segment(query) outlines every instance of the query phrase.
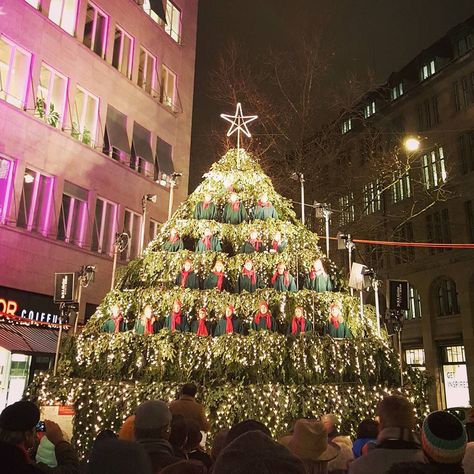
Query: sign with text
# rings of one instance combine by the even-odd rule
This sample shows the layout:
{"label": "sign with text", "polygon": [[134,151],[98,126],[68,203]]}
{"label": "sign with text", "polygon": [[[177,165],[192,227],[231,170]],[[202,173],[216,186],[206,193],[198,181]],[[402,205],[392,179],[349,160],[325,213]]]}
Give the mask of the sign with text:
{"label": "sign with text", "polygon": [[47,419],[56,422],[60,427],[64,435],[66,440],[70,441],[72,437],[73,429],[73,420],[75,411],[73,406],[62,406],[57,405],[53,406],[40,406],[41,418],[42,420]]}
{"label": "sign with text", "polygon": [[55,273],[55,284],[54,303],[74,303],[76,295],[76,274],[71,272],[67,273]]}
{"label": "sign with text", "polygon": [[401,311],[409,311],[409,286],[408,281],[398,280],[388,280],[389,308],[390,310]]}

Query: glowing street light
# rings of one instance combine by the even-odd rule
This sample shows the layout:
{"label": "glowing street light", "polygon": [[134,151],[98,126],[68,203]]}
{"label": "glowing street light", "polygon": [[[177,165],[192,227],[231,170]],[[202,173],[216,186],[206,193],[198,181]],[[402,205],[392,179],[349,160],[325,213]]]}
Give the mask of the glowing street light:
{"label": "glowing street light", "polygon": [[414,137],[409,137],[407,138],[406,138],[403,144],[405,149],[409,152],[415,152],[419,150],[420,146],[420,141],[418,138]]}

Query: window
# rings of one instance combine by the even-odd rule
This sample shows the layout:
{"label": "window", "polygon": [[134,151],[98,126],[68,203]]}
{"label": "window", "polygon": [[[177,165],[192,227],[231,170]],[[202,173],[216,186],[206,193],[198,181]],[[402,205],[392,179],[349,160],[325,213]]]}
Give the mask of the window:
{"label": "window", "polygon": [[410,177],[408,171],[397,178],[394,174],[393,178],[394,182],[392,186],[392,201],[394,204],[404,200],[405,199],[411,197],[411,186]]}
{"label": "window", "polygon": [[124,75],[130,79],[132,72],[132,63],[134,44],[134,39],[120,27],[116,25],[115,32],[112,65]]}
{"label": "window", "polygon": [[453,83],[453,92],[454,96],[455,110],[458,111],[463,110],[469,107],[474,101],[474,73],[469,76],[465,76],[461,78]]}
{"label": "window", "polygon": [[74,36],[75,31],[77,11],[78,7],[78,0],[50,0],[49,19],[59,26],[64,30],[70,34]]}
{"label": "window", "polygon": [[464,346],[451,346],[443,348],[443,363],[451,363],[455,364],[460,363],[466,363],[465,351]]}
{"label": "window", "polygon": [[474,171],[474,132],[470,131],[459,136],[458,141],[459,152],[459,156],[461,161],[461,169],[464,174]]}
{"label": "window", "polygon": [[397,99],[398,98],[403,95],[404,92],[403,87],[403,83],[401,82],[396,85],[397,86],[392,87],[390,92],[391,98],[392,101]]}
{"label": "window", "polygon": [[117,228],[117,204],[113,203],[102,198],[97,198],[95,211],[95,215],[93,229],[91,250],[108,255],[112,255],[115,236]]}
{"label": "window", "polygon": [[418,319],[422,317],[421,298],[417,290],[413,286],[409,285],[409,309],[406,315],[406,318],[411,320],[414,319]]}
{"label": "window", "polygon": [[435,67],[435,62],[436,61],[432,60],[430,62],[423,64],[420,71],[420,75],[421,81],[422,81],[433,75],[436,72]]}
{"label": "window", "polygon": [[438,316],[447,316],[457,314],[460,312],[458,303],[456,286],[454,281],[450,279],[445,278],[438,282],[436,289],[437,305],[437,312]]}
{"label": "window", "polygon": [[99,99],[83,88],[77,85],[76,95],[74,104],[75,120],[72,124],[72,136],[87,145],[94,146],[95,142],[98,117]]}
{"label": "window", "polygon": [[161,224],[158,222],[152,219],[150,219],[149,226],[149,242],[150,242],[158,235],[159,229]]}
{"label": "window", "polygon": [[1,157],[0,158],[0,223],[4,224],[6,221],[10,203],[11,195],[13,185],[13,181],[14,161]]}
{"label": "window", "polygon": [[444,152],[442,147],[438,147],[438,148],[422,156],[422,162],[423,182],[426,189],[436,188],[446,182],[447,178],[447,174],[445,164]]}
{"label": "window", "polygon": [[132,146],[131,151],[130,167],[140,173],[146,176],[153,176],[155,163],[155,160],[151,146],[151,132],[136,122],[134,122]]}
{"label": "window", "polygon": [[339,198],[340,218],[340,226],[343,227],[347,225],[355,220],[355,216],[354,197],[353,193],[348,194]]}
{"label": "window", "polygon": [[65,181],[57,233],[57,239],[82,247],[84,245],[85,231],[85,227],[87,220],[87,202],[88,194],[87,190]]}
{"label": "window", "polygon": [[366,105],[364,108],[364,118],[367,118],[375,114],[376,110],[376,106],[375,101],[370,102],[372,103]]}
{"label": "window", "polygon": [[107,33],[108,27],[108,18],[106,14],[91,2],[88,2],[86,21],[84,29],[84,36],[83,43],[98,55],[103,58],[105,57]]}
{"label": "window", "polygon": [[[413,247],[399,246],[394,247],[394,256],[395,264],[401,264],[414,261],[415,257],[415,251]],[[413,242],[414,238],[413,230],[413,226],[411,222],[407,222],[400,226],[395,233],[395,237],[397,241],[402,242]]]}
{"label": "window", "polygon": [[350,118],[342,123],[341,129],[341,133],[344,134],[348,132],[352,129],[352,121]]}
{"label": "window", "polygon": [[421,349],[409,349],[405,350],[405,358],[407,365],[420,367],[424,366],[425,362],[425,356],[424,349],[420,348]]}
{"label": "window", "polygon": [[125,209],[124,220],[124,230],[129,236],[129,241],[128,245],[122,252],[120,256],[121,260],[129,260],[137,257],[140,251],[141,237],[141,215],[127,209]]}
{"label": "window", "polygon": [[49,124],[57,128],[61,128],[66,103],[66,99],[68,79],[64,76],[46,64],[42,63],[41,67],[39,84],[38,88],[37,99],[35,106],[35,114],[45,121]]}
{"label": "window", "polygon": [[38,9],[40,5],[40,0],[24,0],[28,3],[35,8]]}
{"label": "window", "polygon": [[19,212],[17,220],[17,226],[25,228],[30,231],[38,232],[46,236],[49,232],[49,226],[52,206],[53,194],[53,178],[31,169],[26,168],[24,176],[22,193],[20,201]]}
{"label": "window", "polygon": [[382,204],[380,188],[380,184],[378,180],[374,182],[369,183],[363,187],[363,191],[364,211],[365,214],[370,214],[381,210]]}
{"label": "window", "polygon": [[155,22],[161,24],[165,23],[163,21],[153,9],[152,9],[150,0],[144,0],[141,2],[136,1],[138,2],[136,3],[142,3],[143,5],[143,9],[147,15],[148,14]]}
{"label": "window", "polygon": [[141,46],[140,49],[139,65],[138,76],[138,86],[145,90],[147,93],[152,94],[153,91],[155,91],[156,65],[156,57],[154,56]]}
{"label": "window", "polygon": [[165,32],[169,34],[178,44],[181,40],[181,12],[170,0],[166,0],[166,23],[164,24],[164,28]]}
{"label": "window", "polygon": [[383,248],[379,245],[372,245],[368,244],[366,247],[366,260],[369,267],[375,269],[380,269],[384,267]]}
{"label": "window", "polygon": [[161,81],[160,98],[160,102],[168,106],[173,108],[175,103],[176,85],[176,75],[164,65],[162,65],[161,70]]}
{"label": "window", "polygon": [[[466,201],[464,204],[466,219],[467,230],[468,238],[471,243],[474,243],[474,200],[469,200],[471,201]],[[1,183],[0,185],[0,200],[1,198]],[[1,178],[1,173],[0,175],[0,180]],[[0,216],[1,218],[1,213]]]}
{"label": "window", "polygon": [[[438,243],[451,243],[450,221],[448,208],[435,212],[426,216],[427,234],[427,238],[429,242]],[[451,249],[437,248],[430,248],[428,252],[432,255],[436,253],[440,253]]]}
{"label": "window", "polygon": [[459,57],[463,55],[471,49],[472,49],[473,45],[474,45],[473,36],[470,32],[468,34],[458,40],[456,44],[456,51]]}
{"label": "window", "polygon": [[438,102],[438,97],[434,95],[431,99],[427,99],[417,106],[419,129],[422,130],[430,129],[432,127],[439,124],[440,119],[439,115]]}
{"label": "window", "polygon": [[24,108],[26,101],[27,89],[30,72],[31,54],[19,47],[14,43],[1,36],[0,39],[0,98],[19,108]]}

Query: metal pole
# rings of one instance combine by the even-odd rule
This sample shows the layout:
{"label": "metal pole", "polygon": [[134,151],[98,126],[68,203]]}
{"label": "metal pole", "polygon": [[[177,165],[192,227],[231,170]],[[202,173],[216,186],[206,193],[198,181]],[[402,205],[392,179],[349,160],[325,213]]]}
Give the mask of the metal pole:
{"label": "metal pole", "polygon": [[400,366],[400,379],[401,387],[402,389],[404,384],[403,369],[403,361],[402,350],[401,335],[401,331],[399,328],[398,335],[399,350]]}
{"label": "metal pole", "polygon": [[300,173],[299,178],[300,176],[301,192],[301,219],[303,224],[305,224],[305,203],[304,184],[304,177],[303,173]]}
{"label": "metal pole", "polygon": [[329,228],[329,224],[330,212],[326,207],[323,212],[324,212],[325,222],[326,242],[326,257],[329,258],[329,242],[330,244],[329,233],[330,229]]}
{"label": "metal pole", "polygon": [[118,239],[120,238],[118,234],[117,234],[113,247],[114,250],[113,255],[113,265],[112,269],[111,286],[111,290],[115,289],[114,288],[115,280],[116,267],[117,265],[118,249]]}
{"label": "metal pole", "polygon": [[377,333],[380,337],[381,334],[380,317],[380,309],[378,295],[379,297],[378,289],[379,283],[375,274],[374,273],[373,281],[373,285],[375,296],[375,307],[376,311],[377,327]]}
{"label": "metal pole", "polygon": [[81,278],[79,278],[79,283],[78,298],[77,302],[78,306],[77,312],[74,325],[74,329],[73,334],[76,335],[77,331],[78,323],[80,315],[81,304],[82,290],[83,286],[82,285]]}
{"label": "metal pole", "polygon": [[[350,234],[348,234],[348,238],[347,239],[346,244],[348,251],[348,258],[349,270],[349,274],[350,276],[352,265],[352,248],[353,244],[352,243]],[[353,288],[350,288],[350,291],[352,297],[354,293]]]}
{"label": "metal pole", "polygon": [[173,177],[170,182],[170,195],[169,200],[168,217],[168,221],[171,217],[172,213],[173,202],[174,194],[175,180]]}
{"label": "metal pole", "polygon": [[142,254],[144,249],[145,234],[146,222],[147,199],[147,198],[148,197],[144,196],[142,198],[142,214],[143,214],[141,226],[140,245],[140,254]]}
{"label": "metal pole", "polygon": [[363,292],[364,291],[360,290],[360,319],[363,320],[364,314],[363,303],[364,305],[363,298]]}
{"label": "metal pole", "polygon": [[55,358],[54,362],[53,375],[56,376],[59,357],[59,353],[62,334],[62,325],[64,312],[65,304],[61,303],[60,307],[59,328],[58,338],[56,346]]}

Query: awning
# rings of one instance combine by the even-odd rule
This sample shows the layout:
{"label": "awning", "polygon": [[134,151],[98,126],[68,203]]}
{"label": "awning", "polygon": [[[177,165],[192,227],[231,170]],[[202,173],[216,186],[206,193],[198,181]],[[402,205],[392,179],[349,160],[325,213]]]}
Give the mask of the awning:
{"label": "awning", "polygon": [[0,326],[0,346],[12,352],[31,353],[38,353],[53,354],[56,352],[56,348],[59,331],[55,329],[32,327],[34,326],[7,324],[2,323]]}
{"label": "awning", "polygon": [[165,11],[163,5],[163,0],[150,0],[150,6],[152,11],[154,11],[166,24],[166,18]]}
{"label": "awning", "polygon": [[163,173],[170,176],[175,172],[172,159],[172,146],[168,143],[163,140],[159,137],[157,137],[156,153],[159,171],[161,175]]}
{"label": "awning", "polygon": [[126,116],[110,105],[108,105],[107,112],[106,123],[105,127],[109,143],[108,142],[109,147],[113,147],[129,155],[131,154],[126,125],[127,120]]}
{"label": "awning", "polygon": [[132,145],[134,150],[135,156],[137,156],[154,165],[154,160],[150,142],[151,136],[151,132],[136,122],[134,122],[133,135],[133,140]]}

